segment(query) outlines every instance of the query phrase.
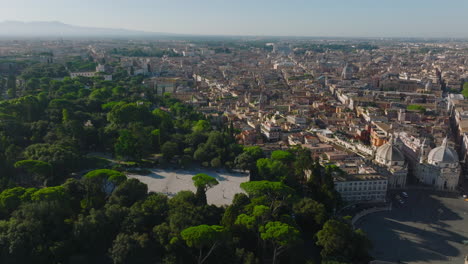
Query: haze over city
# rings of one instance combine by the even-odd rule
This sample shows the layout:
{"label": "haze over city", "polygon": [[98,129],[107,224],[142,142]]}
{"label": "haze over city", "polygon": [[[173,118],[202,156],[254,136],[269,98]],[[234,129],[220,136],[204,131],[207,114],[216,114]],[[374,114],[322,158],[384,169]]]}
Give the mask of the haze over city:
{"label": "haze over city", "polygon": [[168,1],[164,0],[103,0],[99,1],[85,0],[80,1],[62,0],[22,0],[12,1],[0,0],[0,20],[36,21],[58,21],[68,24],[90,27],[120,28],[143,31],[206,35],[246,35],[269,36],[306,36],[379,37],[454,37],[463,38],[468,37],[466,14],[468,7],[468,1],[460,0],[441,1],[431,0],[384,0],[380,1],[368,0],[341,0],[319,1],[292,0],[287,2],[279,0],[240,0],[236,1],[216,0],[185,1],[181,0]]}

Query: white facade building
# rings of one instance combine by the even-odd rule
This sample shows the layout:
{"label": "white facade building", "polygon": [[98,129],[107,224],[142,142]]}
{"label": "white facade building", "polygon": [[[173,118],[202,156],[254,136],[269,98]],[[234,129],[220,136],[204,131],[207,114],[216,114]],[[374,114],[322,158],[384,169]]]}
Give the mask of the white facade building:
{"label": "white facade building", "polygon": [[75,78],[79,76],[86,77],[94,77],[96,74],[96,72],[71,72],[70,74],[71,78]]}
{"label": "white facade building", "polygon": [[388,183],[387,178],[380,175],[374,174],[359,174],[357,175],[350,175],[344,176],[334,177],[334,182],[336,191],[338,191],[343,199],[348,202],[363,201],[385,201],[387,190],[387,185]]}
{"label": "white facade building", "polygon": [[461,173],[461,168],[457,152],[453,148],[449,147],[447,138],[445,138],[442,145],[431,150],[427,156],[427,159],[422,155],[419,165],[416,167],[415,174],[419,182],[427,185],[431,185],[438,189],[451,190],[451,191],[455,190],[459,182],[459,178]]}
{"label": "white facade building", "polygon": [[264,134],[269,141],[275,141],[280,140],[281,136],[281,127],[270,122],[264,122],[266,123],[262,123],[261,130],[262,134]]}
{"label": "white facade building", "polygon": [[[403,132],[399,134],[399,139],[401,140],[404,153],[411,168],[412,174],[417,180],[419,182],[423,184],[433,186],[437,189],[448,190],[455,190],[459,182],[459,178],[461,174],[461,168],[457,152],[451,147],[449,146],[447,137],[444,139],[441,146],[431,149],[426,148],[426,141]],[[467,147],[468,144],[462,143],[462,149]]]}
{"label": "white facade building", "polygon": [[298,116],[292,115],[288,116],[287,117],[287,121],[290,123],[298,125],[306,125],[307,120],[306,119],[306,118]]}

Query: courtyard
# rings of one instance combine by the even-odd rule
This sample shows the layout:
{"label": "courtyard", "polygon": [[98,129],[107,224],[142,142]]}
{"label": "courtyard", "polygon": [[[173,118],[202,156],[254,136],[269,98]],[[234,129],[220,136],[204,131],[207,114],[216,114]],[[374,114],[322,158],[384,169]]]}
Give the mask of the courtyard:
{"label": "courtyard", "polygon": [[456,194],[444,193],[426,190],[410,190],[404,204],[395,205],[392,211],[371,214],[359,220],[356,227],[364,230],[368,235],[374,247],[371,253],[374,258],[378,260],[416,264],[423,263],[432,263],[436,264],[449,263],[463,263],[464,256],[468,254],[468,245],[464,245],[464,241],[468,240],[468,203]]}

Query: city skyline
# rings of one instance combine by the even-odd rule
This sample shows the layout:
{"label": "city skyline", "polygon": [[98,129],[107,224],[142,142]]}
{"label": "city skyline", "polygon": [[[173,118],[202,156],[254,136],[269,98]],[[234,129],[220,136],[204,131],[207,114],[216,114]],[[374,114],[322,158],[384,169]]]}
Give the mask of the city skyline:
{"label": "city skyline", "polygon": [[4,20],[27,21],[58,21],[68,24],[87,27],[118,28],[151,32],[202,35],[302,36],[331,37],[408,37],[439,38],[468,37],[468,33],[463,29],[468,26],[468,22],[463,19],[463,12],[468,6],[468,1],[456,0],[441,4],[435,0],[423,1],[418,0],[407,2],[402,0],[377,2],[368,0],[352,1],[335,0],[326,2],[295,0],[289,2],[260,0],[253,3],[243,0],[234,2],[226,1],[205,0],[193,2],[179,0],[171,1],[158,1],[139,0],[135,1],[121,0],[114,1],[104,0],[97,3],[89,0],[79,1],[69,1],[47,0],[39,2],[30,0],[22,0],[5,3],[0,11],[0,17]]}

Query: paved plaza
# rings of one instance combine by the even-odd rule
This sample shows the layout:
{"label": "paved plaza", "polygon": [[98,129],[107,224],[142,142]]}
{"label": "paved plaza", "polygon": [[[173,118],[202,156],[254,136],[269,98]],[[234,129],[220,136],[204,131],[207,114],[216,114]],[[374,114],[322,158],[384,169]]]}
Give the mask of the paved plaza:
{"label": "paved plaza", "polygon": [[208,203],[220,206],[221,205],[227,205],[232,203],[232,200],[235,194],[243,192],[243,191],[240,187],[240,183],[249,181],[249,177],[247,174],[236,172],[229,172],[222,170],[218,171],[211,169],[198,168],[198,169],[187,170],[177,169],[151,169],[151,174],[145,176],[133,174],[127,175],[131,178],[135,178],[148,185],[148,190],[166,194],[171,197],[183,190],[189,190],[195,192],[196,188],[193,184],[192,177],[199,173],[205,173],[216,178],[219,182],[219,184],[208,190],[206,194]]}
{"label": "paved plaza", "polygon": [[448,263],[453,264],[458,263],[463,264],[463,257],[468,254],[468,245],[464,245],[463,241],[468,239],[468,204],[459,195],[431,191],[413,190],[408,192],[409,198],[405,199],[405,204],[393,207],[393,211],[371,214],[363,218],[357,223],[357,227],[366,231],[374,246],[372,254],[375,259],[389,261],[407,263]]}

